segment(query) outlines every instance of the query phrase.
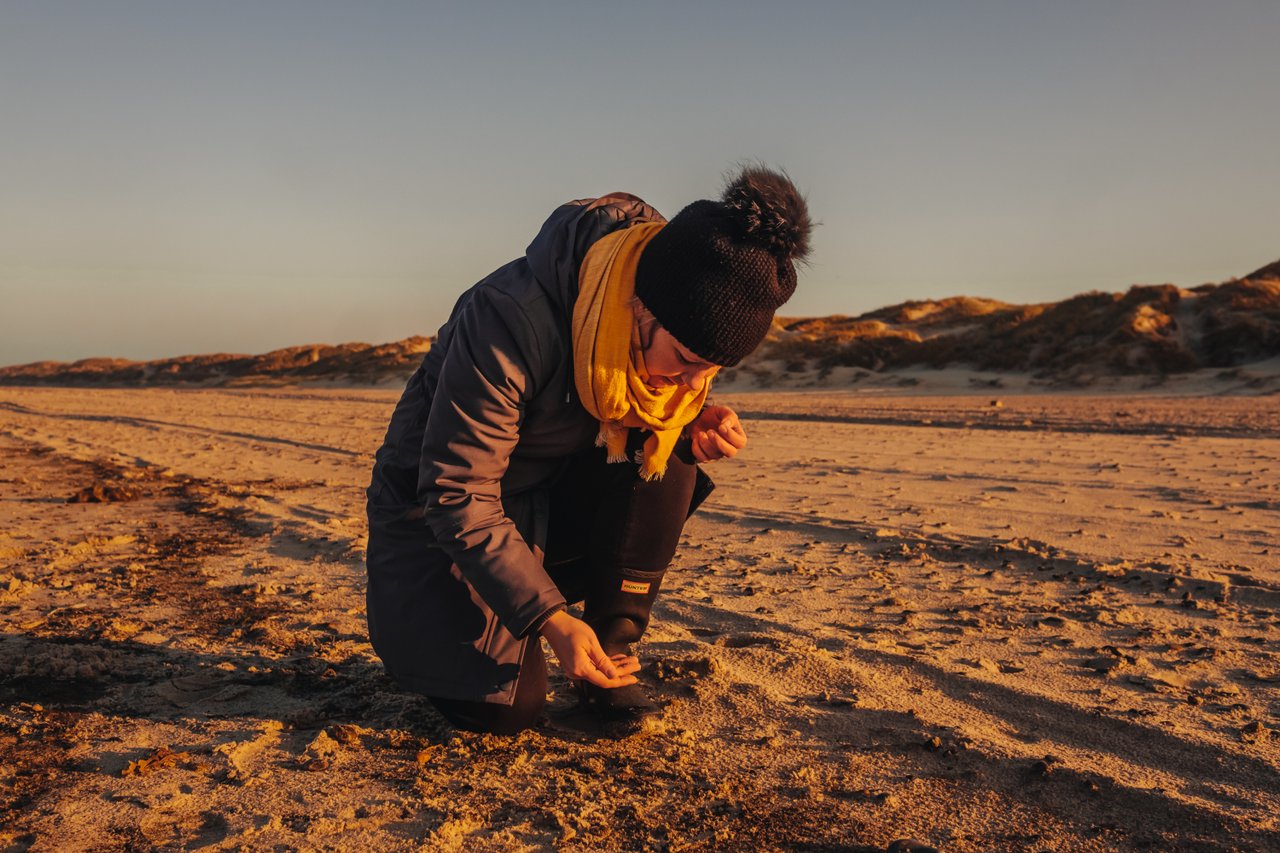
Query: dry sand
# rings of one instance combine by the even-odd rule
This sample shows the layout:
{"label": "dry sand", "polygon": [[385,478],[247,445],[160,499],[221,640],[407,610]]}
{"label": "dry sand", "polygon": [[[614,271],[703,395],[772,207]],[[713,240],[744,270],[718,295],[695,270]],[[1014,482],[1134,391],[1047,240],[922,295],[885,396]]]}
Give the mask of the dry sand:
{"label": "dry sand", "polygon": [[662,722],[621,740],[584,732],[558,678],[547,726],[511,739],[451,732],[422,701],[393,688],[366,644],[363,611],[363,484],[397,392],[386,391],[0,389],[0,845],[12,849],[739,849],[880,850],[906,837],[946,850],[1280,849],[1280,406],[1275,398],[1005,397],[870,398],[849,393],[728,395],[746,416],[752,442],[742,459],[712,468],[721,489],[690,524],[641,655],[645,677],[668,707]]}

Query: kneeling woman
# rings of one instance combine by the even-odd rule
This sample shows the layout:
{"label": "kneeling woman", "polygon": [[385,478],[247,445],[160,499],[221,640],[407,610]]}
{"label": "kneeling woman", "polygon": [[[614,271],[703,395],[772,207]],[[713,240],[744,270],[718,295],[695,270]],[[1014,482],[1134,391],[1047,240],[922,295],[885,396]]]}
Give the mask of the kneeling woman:
{"label": "kneeling woman", "polygon": [[[367,608],[371,641],[391,676],[405,688],[425,694],[455,726],[509,734],[534,724],[545,702],[547,671],[539,637],[544,637],[589,707],[613,720],[640,717],[656,709],[638,684],[631,644],[639,640],[686,519],[713,486],[697,464],[734,456],[748,440],[734,411],[706,403],[710,381],[720,367],[734,365],[762,342],[776,309],[795,291],[795,263],[807,253],[809,219],[803,198],[783,174],[749,167],[729,183],[721,199],[696,201],[668,223],[641,199],[621,193],[564,204],[552,214],[522,257],[502,267],[464,293],[398,402],[376,461],[368,494]],[[565,605],[581,601],[583,620],[568,614]]]}

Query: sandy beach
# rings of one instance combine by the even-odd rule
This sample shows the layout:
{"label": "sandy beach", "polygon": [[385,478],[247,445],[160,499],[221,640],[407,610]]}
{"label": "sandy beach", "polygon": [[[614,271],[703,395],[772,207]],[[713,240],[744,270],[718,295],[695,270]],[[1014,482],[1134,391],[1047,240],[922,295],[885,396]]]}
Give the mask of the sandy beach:
{"label": "sandy beach", "polygon": [[595,850],[1280,850],[1280,406],[1273,396],[1029,395],[894,396],[831,392],[725,392],[721,400],[742,411],[752,443],[740,459],[709,468],[720,489],[690,523],[640,653],[643,678],[666,706],[662,720],[624,738],[603,737],[575,713],[569,687],[553,666],[551,711],[544,726],[511,739],[452,732],[422,699],[395,689],[368,644],[364,627],[364,489],[397,389],[102,390],[0,387],[0,847],[12,850],[266,849]]}

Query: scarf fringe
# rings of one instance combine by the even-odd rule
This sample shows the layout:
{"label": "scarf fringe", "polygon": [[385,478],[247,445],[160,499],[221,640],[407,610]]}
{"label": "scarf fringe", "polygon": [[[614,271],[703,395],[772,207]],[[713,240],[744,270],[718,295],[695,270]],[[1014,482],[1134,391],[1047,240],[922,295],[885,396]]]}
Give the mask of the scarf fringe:
{"label": "scarf fringe", "polygon": [[626,447],[627,439],[627,429],[616,425],[602,424],[595,442],[596,446],[603,446],[607,448],[607,463],[621,463],[627,461]]}

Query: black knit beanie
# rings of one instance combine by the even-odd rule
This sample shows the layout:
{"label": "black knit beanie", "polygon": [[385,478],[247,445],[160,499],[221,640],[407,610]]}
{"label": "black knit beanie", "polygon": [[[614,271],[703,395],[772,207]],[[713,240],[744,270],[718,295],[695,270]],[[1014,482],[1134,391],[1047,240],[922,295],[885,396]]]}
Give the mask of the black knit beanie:
{"label": "black knit beanie", "polygon": [[722,366],[733,366],[757,347],[767,334],[775,311],[790,298],[796,286],[795,262],[806,257],[811,224],[804,198],[785,174],[755,166],[746,168],[728,183],[720,201],[700,200],[685,207],[644,248],[636,270],[636,294],[661,325],[683,345],[703,359]]}

